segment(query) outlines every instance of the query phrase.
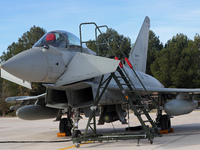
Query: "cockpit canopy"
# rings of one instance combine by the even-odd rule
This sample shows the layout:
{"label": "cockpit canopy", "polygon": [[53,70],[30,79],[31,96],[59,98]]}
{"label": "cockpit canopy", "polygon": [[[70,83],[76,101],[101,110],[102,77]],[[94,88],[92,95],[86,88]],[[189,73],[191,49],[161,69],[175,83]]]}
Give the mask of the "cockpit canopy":
{"label": "cockpit canopy", "polygon": [[79,38],[75,36],[75,35],[71,33],[66,31],[59,30],[57,31],[52,31],[47,33],[34,44],[33,47],[42,47],[47,44],[54,46],[54,47],[65,48],[77,46],[81,47],[80,46],[80,42]]}

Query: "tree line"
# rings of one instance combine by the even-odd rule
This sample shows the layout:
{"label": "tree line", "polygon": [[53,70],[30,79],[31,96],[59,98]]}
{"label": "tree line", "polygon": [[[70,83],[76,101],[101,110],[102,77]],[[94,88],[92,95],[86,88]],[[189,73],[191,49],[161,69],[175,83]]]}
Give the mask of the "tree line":
{"label": "tree line", "polygon": [[[148,53],[147,60],[147,64],[146,73],[153,76],[159,80],[165,87],[186,88],[200,88],[200,38],[199,34],[196,34],[193,40],[189,39],[186,35],[182,34],[178,34],[169,39],[165,45],[161,43],[158,36],[154,32],[150,30],[149,37]],[[97,52],[101,55],[107,57],[112,57],[114,52],[118,58],[123,58],[125,54],[127,58],[132,47],[130,38],[125,36],[110,28],[106,33],[103,33],[103,36],[99,36],[99,42],[102,45],[97,48],[96,42],[87,43],[87,46],[91,49]],[[0,78],[0,116],[5,116],[6,114],[11,113],[9,110],[10,105],[5,102],[6,97],[26,95],[37,95],[45,92],[45,88],[40,84],[34,83],[32,84],[33,90],[29,90],[23,87],[10,82]],[[45,29],[39,27],[33,26],[18,39],[18,42],[14,42],[8,46],[7,51],[4,51],[0,58],[0,62],[1,64],[13,56],[25,50],[29,49],[46,33]],[[107,47],[105,39],[109,39],[108,41],[112,50]],[[120,49],[124,54],[123,56],[119,49]]]}

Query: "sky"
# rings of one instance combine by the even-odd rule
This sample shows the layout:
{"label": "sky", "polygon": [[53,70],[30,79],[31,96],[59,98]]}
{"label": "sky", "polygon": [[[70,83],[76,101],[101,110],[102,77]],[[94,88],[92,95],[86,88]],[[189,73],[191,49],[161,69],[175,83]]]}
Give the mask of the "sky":
{"label": "sky", "polygon": [[[130,38],[132,43],[134,43],[144,19],[147,15],[151,21],[151,25],[150,29],[159,37],[160,41],[164,44],[178,33],[183,33],[193,40],[196,33],[200,33],[200,1],[198,0],[156,0],[83,0],[35,0],[5,0],[7,1],[0,1],[0,56],[3,51],[7,52],[7,47],[14,42],[18,42],[18,39],[33,26],[39,26],[47,31],[58,30],[65,30],[71,32],[79,37],[79,24],[85,22],[94,22],[98,25],[105,25],[117,31],[118,33]],[[83,27],[83,34],[84,40],[93,39],[93,25],[88,27]]]}

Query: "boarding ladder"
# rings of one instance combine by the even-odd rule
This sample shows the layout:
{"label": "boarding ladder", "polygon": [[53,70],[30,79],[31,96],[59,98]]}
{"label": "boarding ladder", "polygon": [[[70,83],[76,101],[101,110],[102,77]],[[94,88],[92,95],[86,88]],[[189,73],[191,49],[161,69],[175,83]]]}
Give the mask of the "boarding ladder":
{"label": "boarding ladder", "polygon": [[[104,74],[101,78],[95,99],[93,104],[91,107],[91,112],[86,128],[85,133],[81,136],[72,139],[72,140],[78,148],[79,144],[78,143],[82,141],[87,141],[91,140],[94,141],[113,140],[138,139],[138,143],[139,145],[139,140],[145,138],[150,140],[148,141],[152,144],[153,140],[155,136],[161,136],[161,135],[157,127],[152,119],[149,114],[149,110],[147,106],[147,105],[140,94],[136,89],[133,82],[131,81],[129,76],[123,67],[124,66],[120,63],[115,73],[111,73],[110,76],[105,79]],[[132,134],[126,134],[120,135],[122,134],[117,134],[107,135],[97,134],[96,129],[96,125],[95,112],[99,102],[101,98],[109,84],[112,79],[115,81],[123,95],[125,103],[128,103],[134,114],[138,119],[144,131],[142,134],[136,134],[138,135]],[[97,45],[97,54],[99,54],[99,46],[102,45],[107,45],[109,50],[115,57],[115,59],[118,59],[107,41],[107,39],[105,43],[98,43],[97,30],[101,35],[102,33],[100,29],[100,28],[105,27],[108,29],[107,26],[98,26],[94,23],[93,22],[89,23],[84,23],[80,24],[80,31],[81,49],[83,43],[88,43],[88,41],[84,41],[82,41],[81,26],[91,24],[95,25],[95,34],[96,40],[94,41],[89,41],[90,42],[95,42]],[[156,106],[156,101],[150,96],[142,82],[133,68],[131,64],[126,57],[125,58],[125,60],[127,64],[128,64],[143,87],[147,95],[153,104]],[[94,133],[91,137],[91,135],[87,135],[88,131],[88,128],[91,128]],[[124,56],[126,56],[124,54],[121,49],[120,50]]]}
{"label": "boarding ladder", "polygon": [[[159,136],[161,135],[157,127],[154,122],[151,118],[149,114],[149,110],[147,106],[147,105],[139,93],[136,89],[134,85],[127,74],[123,68],[118,67],[117,70],[117,71],[119,74],[119,76],[114,73],[111,73],[113,78],[117,84],[124,96],[124,98],[130,106],[130,107],[133,111],[136,117],[137,117],[141,124],[148,138],[151,140],[155,137],[153,136]],[[151,129],[147,124],[145,123],[149,123],[151,127]],[[143,116],[147,117],[145,119],[141,117]],[[125,88],[126,86],[128,89],[127,91]]]}

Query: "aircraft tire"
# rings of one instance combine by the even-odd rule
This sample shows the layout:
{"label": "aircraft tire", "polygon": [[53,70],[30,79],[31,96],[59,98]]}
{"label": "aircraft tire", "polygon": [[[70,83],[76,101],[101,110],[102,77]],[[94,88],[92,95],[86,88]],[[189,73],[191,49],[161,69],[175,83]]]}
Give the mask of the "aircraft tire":
{"label": "aircraft tire", "polygon": [[[72,139],[75,138],[77,138],[81,136],[81,131],[79,130],[74,130],[72,134]],[[77,141],[76,143],[75,141],[75,145],[78,149],[80,146],[81,141]]]}
{"label": "aircraft tire", "polygon": [[68,118],[62,118],[60,121],[59,127],[59,131],[62,133],[66,133],[67,136],[70,136],[71,135],[71,131],[72,127],[70,125],[69,127],[69,122]]}
{"label": "aircraft tire", "polygon": [[160,122],[161,126],[161,130],[169,130],[170,132],[171,127],[171,123],[170,118],[166,115],[162,115],[161,118]]}

